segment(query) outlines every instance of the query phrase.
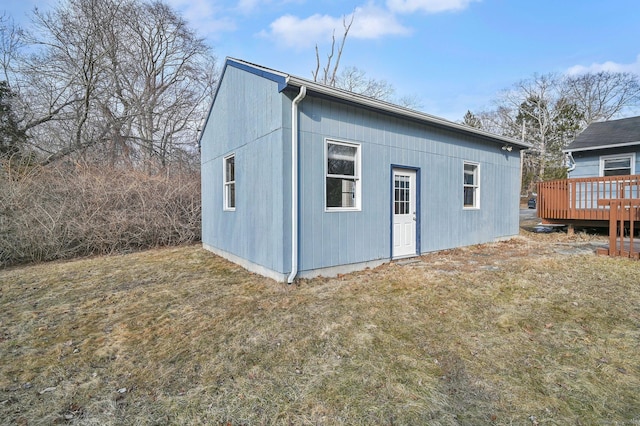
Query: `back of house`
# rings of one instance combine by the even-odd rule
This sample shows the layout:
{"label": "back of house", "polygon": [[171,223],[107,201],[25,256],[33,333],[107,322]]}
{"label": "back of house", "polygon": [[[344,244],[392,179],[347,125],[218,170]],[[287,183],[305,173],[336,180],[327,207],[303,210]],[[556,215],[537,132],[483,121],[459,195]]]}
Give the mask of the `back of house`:
{"label": "back of house", "polygon": [[640,116],[621,119],[592,123],[563,151],[573,159],[573,165],[569,173],[569,178],[596,177],[634,175],[640,171]]}
{"label": "back of house", "polygon": [[[640,198],[640,158],[640,117],[632,117],[623,119],[592,123],[570,143],[564,151],[569,167],[569,179],[538,183],[538,215],[544,223],[552,224],[567,225],[571,233],[574,226],[585,227],[611,227],[611,201],[616,200],[631,200]],[[628,210],[634,206],[627,205],[624,209]]]}

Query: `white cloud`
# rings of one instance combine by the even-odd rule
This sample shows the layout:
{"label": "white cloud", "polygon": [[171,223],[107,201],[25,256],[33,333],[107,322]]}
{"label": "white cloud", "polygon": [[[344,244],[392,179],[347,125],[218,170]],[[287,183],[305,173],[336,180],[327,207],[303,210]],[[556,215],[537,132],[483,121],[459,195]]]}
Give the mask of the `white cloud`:
{"label": "white cloud", "polygon": [[[285,15],[277,19],[270,24],[270,31],[264,31],[259,34],[261,36],[274,38],[285,45],[302,49],[331,40],[334,30],[337,40],[342,36],[344,28],[343,23],[343,17],[337,17],[326,15],[315,14],[306,18],[301,18],[291,15]],[[349,38],[358,39],[374,39],[389,35],[406,35],[411,31],[400,24],[392,14],[373,5],[355,8],[355,18],[349,33]],[[350,20],[350,14],[345,20]]]}
{"label": "white cloud", "polygon": [[225,17],[223,18],[216,18],[220,11],[214,7],[215,3],[210,0],[167,0],[167,3],[180,12],[185,19],[195,28],[200,36],[208,37],[209,36],[216,36],[223,32],[232,31],[236,30],[236,25],[233,19]]}
{"label": "white cloud", "polygon": [[355,18],[351,29],[349,35],[355,38],[366,39],[374,39],[389,35],[406,35],[410,33],[410,30],[399,23],[394,15],[385,10],[370,4],[362,7],[355,8]]}
{"label": "white cloud", "polygon": [[238,0],[237,5],[235,9],[241,13],[246,15],[256,13],[264,13],[264,9],[272,6],[273,5],[280,6],[290,4],[301,4],[305,2],[305,0]]}
{"label": "white cloud", "polygon": [[623,64],[611,61],[607,61],[603,63],[593,63],[587,66],[580,65],[576,65],[570,68],[565,72],[569,75],[577,75],[592,72],[596,73],[604,71],[615,72],[629,72],[637,74],[640,74],[640,55],[637,55],[635,62],[628,64]]}
{"label": "white cloud", "polygon": [[258,7],[265,1],[263,0],[239,0],[238,3],[237,7],[241,12],[245,13],[249,13],[254,11],[258,9]]}
{"label": "white cloud", "polygon": [[460,11],[466,9],[473,2],[480,1],[482,0],[387,0],[386,5],[392,12],[399,13],[412,13],[420,11],[428,13],[437,13],[451,11]]}
{"label": "white cloud", "polygon": [[285,15],[277,19],[271,23],[269,32],[263,31],[258,35],[273,38],[285,45],[291,47],[306,48],[314,45],[319,42],[330,38],[334,29],[342,28],[342,20],[328,15],[316,14],[304,19],[291,15]]}

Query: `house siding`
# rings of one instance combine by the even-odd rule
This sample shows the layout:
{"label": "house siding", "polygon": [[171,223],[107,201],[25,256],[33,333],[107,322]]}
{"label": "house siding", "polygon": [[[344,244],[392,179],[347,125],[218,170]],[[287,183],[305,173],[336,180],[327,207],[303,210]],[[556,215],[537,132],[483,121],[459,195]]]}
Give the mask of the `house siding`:
{"label": "house siding", "polygon": [[[290,260],[284,255],[290,239],[290,198],[286,190],[290,177],[289,163],[290,149],[284,142],[291,139],[283,135],[287,130],[283,127],[287,100],[277,91],[277,83],[232,67],[226,67],[201,139],[202,207],[202,241],[205,246],[245,260],[262,268],[284,274],[290,269]],[[223,211],[223,158],[230,153],[235,153],[236,205],[235,211]]]}
{"label": "house siding", "polygon": [[574,170],[569,173],[569,178],[598,177],[600,173],[600,156],[635,153],[636,157],[635,170],[636,174],[640,173],[640,146],[630,146],[628,147],[623,147],[589,151],[579,151],[572,154],[576,166]]}
{"label": "house siding", "polygon": [[[501,150],[500,145],[389,115],[314,96],[309,94],[300,105],[300,271],[304,271],[391,258],[391,206],[390,176],[392,164],[420,169],[420,252],[426,252],[486,242],[518,234],[518,200],[520,177],[520,154],[516,148],[511,152]],[[325,212],[324,186],[325,182],[325,138],[360,144],[362,161],[361,178],[361,211]],[[463,161],[480,163],[480,210],[463,210]]]}

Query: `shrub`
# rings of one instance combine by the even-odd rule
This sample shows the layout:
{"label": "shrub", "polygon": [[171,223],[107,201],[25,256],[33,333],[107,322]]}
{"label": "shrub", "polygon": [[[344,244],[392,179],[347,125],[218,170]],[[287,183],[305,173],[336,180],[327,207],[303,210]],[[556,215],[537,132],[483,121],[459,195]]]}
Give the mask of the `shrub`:
{"label": "shrub", "polygon": [[154,247],[189,243],[200,240],[200,178],[198,173],[181,171],[174,174],[150,175],[135,170],[102,166],[71,165],[65,164],[16,171],[0,165],[0,266],[37,261],[45,261],[80,256],[126,252]]}

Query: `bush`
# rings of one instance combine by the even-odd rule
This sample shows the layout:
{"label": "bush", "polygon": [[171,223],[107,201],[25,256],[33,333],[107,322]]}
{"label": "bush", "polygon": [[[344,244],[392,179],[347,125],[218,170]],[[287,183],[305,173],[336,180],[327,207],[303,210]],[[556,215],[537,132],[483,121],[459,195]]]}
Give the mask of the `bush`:
{"label": "bush", "polygon": [[200,194],[200,175],[193,172],[179,172],[168,175],[150,175],[134,170],[100,166],[62,165],[39,167],[16,171],[0,165],[0,266],[81,256],[108,254],[199,241],[201,213]]}

